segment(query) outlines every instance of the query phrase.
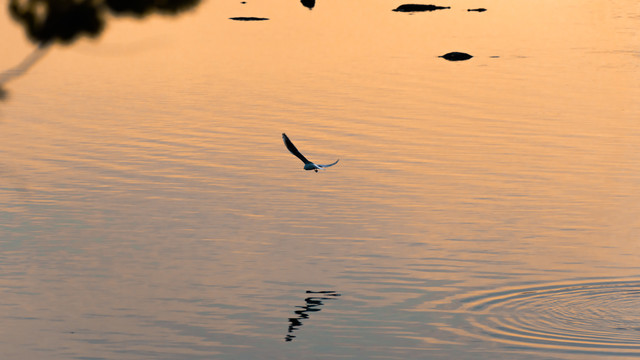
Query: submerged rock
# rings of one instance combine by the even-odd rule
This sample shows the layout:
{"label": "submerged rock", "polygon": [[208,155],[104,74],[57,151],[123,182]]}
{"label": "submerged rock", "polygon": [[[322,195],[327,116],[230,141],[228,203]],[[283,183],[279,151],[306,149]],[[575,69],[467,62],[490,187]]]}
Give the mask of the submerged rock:
{"label": "submerged rock", "polygon": [[483,12],[487,10],[488,9],[482,8],[477,8],[473,9],[469,9],[466,11],[470,11]]}
{"label": "submerged rock", "polygon": [[232,17],[231,20],[240,21],[262,21],[269,20],[268,18],[256,17]]}
{"label": "submerged rock", "polygon": [[452,61],[460,61],[467,60],[473,57],[472,55],[466,53],[460,52],[451,52],[444,55],[438,57],[441,57],[447,60]]}
{"label": "submerged rock", "polygon": [[401,12],[416,12],[431,11],[445,9],[450,9],[450,7],[446,7],[433,5],[417,4],[404,4],[399,6],[395,9],[392,11]]}

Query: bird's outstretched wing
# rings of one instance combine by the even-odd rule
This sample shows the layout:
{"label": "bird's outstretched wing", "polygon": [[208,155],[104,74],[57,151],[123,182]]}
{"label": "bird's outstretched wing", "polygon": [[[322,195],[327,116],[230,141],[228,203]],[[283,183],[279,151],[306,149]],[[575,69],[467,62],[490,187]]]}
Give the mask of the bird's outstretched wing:
{"label": "bird's outstretched wing", "polygon": [[334,162],[330,164],[326,165],[316,165],[321,168],[326,168],[334,165],[338,163],[339,161],[339,159]]}
{"label": "bird's outstretched wing", "polygon": [[311,162],[304,157],[290,140],[285,133],[282,133],[283,140],[288,150],[306,164],[311,163]]}

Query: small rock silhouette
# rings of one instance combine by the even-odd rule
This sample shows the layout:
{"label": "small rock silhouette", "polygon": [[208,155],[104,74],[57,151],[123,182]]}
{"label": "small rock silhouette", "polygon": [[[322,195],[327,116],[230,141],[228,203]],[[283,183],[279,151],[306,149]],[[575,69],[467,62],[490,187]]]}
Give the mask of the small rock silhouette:
{"label": "small rock silhouette", "polygon": [[310,10],[312,10],[314,8],[315,4],[315,0],[301,0],[302,5],[306,7]]}
{"label": "small rock silhouette", "polygon": [[399,6],[395,9],[392,11],[401,12],[415,12],[432,11],[444,9],[450,9],[450,7],[446,7],[433,5],[417,4],[404,4]]}
{"label": "small rock silhouette", "polygon": [[473,57],[472,55],[466,53],[460,52],[451,52],[444,55],[438,57],[441,57],[447,60],[452,61],[460,61],[467,60]]}
{"label": "small rock silhouette", "polygon": [[232,17],[231,20],[240,21],[262,21],[269,20],[268,18],[254,17]]}

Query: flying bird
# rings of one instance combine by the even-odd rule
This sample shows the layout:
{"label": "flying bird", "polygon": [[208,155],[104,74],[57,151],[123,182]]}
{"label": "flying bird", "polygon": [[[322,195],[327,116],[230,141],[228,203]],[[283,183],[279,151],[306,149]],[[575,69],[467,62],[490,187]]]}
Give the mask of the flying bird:
{"label": "flying bird", "polygon": [[319,170],[324,170],[328,167],[332,166],[338,163],[339,159],[332,163],[327,165],[322,165],[316,164],[310,161],[303,156],[298,150],[285,133],[282,133],[282,137],[285,144],[287,148],[290,152],[301,160],[304,164],[304,170],[314,170],[316,173]]}

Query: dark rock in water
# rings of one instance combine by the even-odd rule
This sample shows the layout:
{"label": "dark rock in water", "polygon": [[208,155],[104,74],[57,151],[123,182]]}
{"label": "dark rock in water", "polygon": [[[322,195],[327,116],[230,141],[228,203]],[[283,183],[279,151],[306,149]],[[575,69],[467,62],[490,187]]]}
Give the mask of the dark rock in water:
{"label": "dark rock in water", "polygon": [[302,5],[306,7],[311,10],[314,8],[315,4],[315,0],[301,0]]}
{"label": "dark rock in water", "polygon": [[444,55],[438,57],[441,57],[447,60],[452,61],[458,61],[467,60],[473,57],[472,55],[466,53],[458,52],[451,52]]}
{"label": "dark rock in water", "polygon": [[483,12],[487,10],[488,9],[482,8],[478,8],[474,9],[469,9],[466,11],[470,11]]}
{"label": "dark rock in water", "polygon": [[395,9],[392,11],[401,12],[416,12],[431,11],[445,9],[450,9],[450,7],[446,7],[433,5],[415,4],[404,4],[399,6]]}
{"label": "dark rock in water", "polygon": [[262,21],[269,20],[268,18],[254,17],[232,17],[231,20],[242,21]]}

